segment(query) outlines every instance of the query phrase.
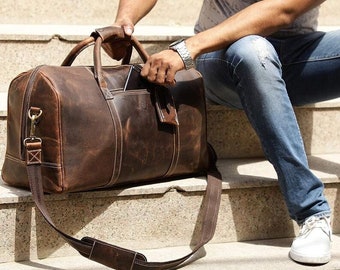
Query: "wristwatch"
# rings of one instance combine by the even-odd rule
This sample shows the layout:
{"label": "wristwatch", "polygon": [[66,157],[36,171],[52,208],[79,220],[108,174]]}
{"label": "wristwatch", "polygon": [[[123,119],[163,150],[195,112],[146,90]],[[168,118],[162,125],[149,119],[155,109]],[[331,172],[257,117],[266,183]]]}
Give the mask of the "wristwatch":
{"label": "wristwatch", "polygon": [[178,40],[169,45],[169,49],[173,50],[177,52],[181,58],[184,64],[186,70],[190,69],[195,67],[194,62],[186,46],[185,41],[184,39],[179,39],[181,40]]}

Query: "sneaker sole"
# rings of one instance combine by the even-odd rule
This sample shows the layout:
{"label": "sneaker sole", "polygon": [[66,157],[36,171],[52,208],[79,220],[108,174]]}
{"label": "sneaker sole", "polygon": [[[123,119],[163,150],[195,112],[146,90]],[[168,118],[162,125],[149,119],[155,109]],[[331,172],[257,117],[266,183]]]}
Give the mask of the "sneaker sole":
{"label": "sneaker sole", "polygon": [[305,255],[298,254],[293,251],[290,251],[289,253],[289,257],[293,260],[300,263],[307,264],[324,264],[328,263],[331,259],[331,255],[330,253],[322,255],[323,256],[313,257],[309,257],[311,256],[306,257]]}

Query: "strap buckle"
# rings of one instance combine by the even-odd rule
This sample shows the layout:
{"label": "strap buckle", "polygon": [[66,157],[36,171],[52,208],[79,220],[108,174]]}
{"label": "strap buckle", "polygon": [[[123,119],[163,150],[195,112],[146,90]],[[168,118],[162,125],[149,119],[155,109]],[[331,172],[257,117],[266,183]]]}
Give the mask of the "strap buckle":
{"label": "strap buckle", "polygon": [[41,153],[42,139],[38,137],[37,138],[35,134],[38,121],[38,120],[42,114],[42,110],[38,108],[32,107],[31,107],[28,112],[28,118],[31,120],[30,131],[29,137],[25,138],[23,142],[25,146],[26,150],[26,164],[29,165],[36,165],[41,164]]}

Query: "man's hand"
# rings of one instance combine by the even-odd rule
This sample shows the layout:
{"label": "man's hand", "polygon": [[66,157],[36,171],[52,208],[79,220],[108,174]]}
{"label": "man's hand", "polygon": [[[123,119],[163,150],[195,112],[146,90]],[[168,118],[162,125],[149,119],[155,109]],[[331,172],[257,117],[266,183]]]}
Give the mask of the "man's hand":
{"label": "man's hand", "polygon": [[[116,17],[114,25],[123,28],[125,35],[131,36],[134,30],[134,25],[148,13],[153,7],[156,4],[157,0],[120,0]],[[126,55],[129,44],[128,42],[123,43],[111,43],[113,44],[108,43],[103,45],[104,50],[109,54],[113,59],[120,60]]]}
{"label": "man's hand", "polygon": [[[103,43],[102,47],[109,56],[114,59],[119,61],[119,60],[123,59],[127,52],[127,50],[130,44],[128,41],[117,41],[119,42],[112,41],[114,42],[109,42]],[[129,20],[125,19],[125,20],[116,22],[112,25],[117,27],[122,28],[126,36],[130,36],[132,35],[134,30],[134,26],[132,22]]]}
{"label": "man's hand", "polygon": [[184,69],[184,64],[181,58],[177,52],[170,49],[168,49],[155,54],[150,56],[144,66],[141,72],[141,75],[151,82],[163,85],[173,85],[176,83],[175,79],[175,75],[178,70]]}

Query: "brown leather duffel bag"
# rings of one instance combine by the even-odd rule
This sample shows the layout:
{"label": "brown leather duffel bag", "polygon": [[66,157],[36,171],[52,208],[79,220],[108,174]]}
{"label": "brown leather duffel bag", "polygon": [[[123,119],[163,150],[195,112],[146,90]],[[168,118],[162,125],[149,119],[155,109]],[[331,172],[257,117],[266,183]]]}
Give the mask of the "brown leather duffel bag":
{"label": "brown leather duffel bag", "polygon": [[[131,56],[131,49],[121,65],[110,67],[101,67],[101,53],[102,42],[128,42],[136,49],[143,60],[147,59],[148,55],[136,39],[125,37],[121,28],[107,27],[97,30],[87,39],[79,43],[66,58],[62,66],[41,66],[17,76],[11,83],[8,95],[8,115],[6,156],[2,171],[3,180],[10,185],[31,189],[35,202],[47,221],[67,241],[83,255],[91,259],[116,269],[166,269],[176,266],[190,257],[192,253],[178,260],[162,263],[148,263],[142,254],[114,246],[89,237],[78,240],[64,233],[53,224],[45,205],[43,197],[44,192],[54,193],[82,191],[158,181],[181,176],[209,173],[201,241],[192,252],[197,250],[213,236],[218,210],[221,188],[220,176],[215,167],[207,144],[205,99],[202,78],[196,70],[181,71],[176,74],[176,86],[168,87],[153,85],[142,79],[139,74],[141,66],[128,64]],[[94,42],[94,66],[71,66],[72,62],[83,49]]]}

